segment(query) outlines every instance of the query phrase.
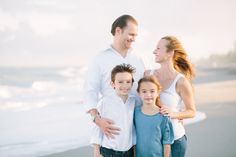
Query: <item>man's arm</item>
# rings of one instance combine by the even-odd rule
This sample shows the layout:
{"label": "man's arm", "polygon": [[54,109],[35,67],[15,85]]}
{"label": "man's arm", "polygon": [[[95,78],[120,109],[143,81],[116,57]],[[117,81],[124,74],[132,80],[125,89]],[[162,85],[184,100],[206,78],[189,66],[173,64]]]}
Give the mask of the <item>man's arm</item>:
{"label": "man's arm", "polygon": [[93,109],[89,110],[90,115],[93,117],[93,121],[101,130],[108,138],[114,138],[114,135],[118,135],[120,130],[120,129],[114,126],[114,122],[112,120],[104,118],[101,118],[101,117],[98,112],[97,109]]}
{"label": "man's arm", "polygon": [[116,135],[119,130],[118,128],[114,127],[114,124],[112,120],[106,119],[100,117],[98,112],[96,108],[99,100],[99,96],[98,96],[101,90],[102,83],[101,78],[102,77],[101,72],[99,66],[99,64],[97,60],[95,60],[89,67],[87,73],[84,86],[85,92],[85,106],[88,114],[89,113],[90,114],[92,118],[95,123],[107,137],[112,138],[115,133]]}

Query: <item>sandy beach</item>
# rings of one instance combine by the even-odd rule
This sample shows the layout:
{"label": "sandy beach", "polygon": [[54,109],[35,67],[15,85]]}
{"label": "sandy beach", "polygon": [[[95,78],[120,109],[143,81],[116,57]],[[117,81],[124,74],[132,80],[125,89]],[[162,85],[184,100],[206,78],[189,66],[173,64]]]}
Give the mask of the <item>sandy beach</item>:
{"label": "sandy beach", "polygon": [[[236,140],[235,132],[236,128],[236,95],[235,97],[236,89],[236,68],[221,68],[219,69],[202,69],[197,72],[197,77],[195,81],[194,80],[196,102],[197,110],[205,113],[207,117],[206,119],[200,122],[192,124],[186,126],[186,130],[188,139],[187,157],[207,157],[211,156],[218,157],[235,157],[236,151],[234,144]],[[92,147],[87,146],[85,147],[79,148],[60,153],[44,156],[45,157],[92,157]]]}

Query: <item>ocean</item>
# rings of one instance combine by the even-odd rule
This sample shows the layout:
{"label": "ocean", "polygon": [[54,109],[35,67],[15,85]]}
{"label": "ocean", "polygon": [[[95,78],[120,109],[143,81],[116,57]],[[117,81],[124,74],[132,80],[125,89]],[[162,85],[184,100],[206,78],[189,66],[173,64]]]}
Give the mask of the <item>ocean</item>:
{"label": "ocean", "polygon": [[[61,152],[72,149],[89,145],[89,140],[91,135],[92,125],[90,117],[86,112],[83,102],[83,83],[87,67],[82,66],[80,67],[48,68],[18,68],[0,67],[0,157],[36,157]],[[184,123],[189,124],[200,121],[206,118],[205,113],[197,112],[197,116],[192,119],[185,120]]]}
{"label": "ocean", "polygon": [[85,71],[86,71],[86,67],[47,68],[11,68],[1,67],[0,70],[0,157],[31,157],[45,155],[57,152],[60,152],[82,146],[88,145],[92,126],[91,127],[90,118],[86,113],[84,108],[82,91]]}

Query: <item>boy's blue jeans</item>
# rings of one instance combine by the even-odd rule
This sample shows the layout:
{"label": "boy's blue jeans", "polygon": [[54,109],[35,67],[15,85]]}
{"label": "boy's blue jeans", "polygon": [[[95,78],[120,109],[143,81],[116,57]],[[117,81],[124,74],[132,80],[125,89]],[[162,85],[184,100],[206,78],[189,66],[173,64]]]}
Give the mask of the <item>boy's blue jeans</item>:
{"label": "boy's blue jeans", "polygon": [[133,157],[134,155],[134,151],[133,147],[128,150],[129,151],[116,151],[112,149],[109,149],[104,147],[100,147],[100,151],[103,156],[104,157]]}
{"label": "boy's blue jeans", "polygon": [[175,140],[173,144],[171,146],[171,157],[184,157],[186,152],[187,144],[187,138],[185,134],[184,136],[179,139]]}

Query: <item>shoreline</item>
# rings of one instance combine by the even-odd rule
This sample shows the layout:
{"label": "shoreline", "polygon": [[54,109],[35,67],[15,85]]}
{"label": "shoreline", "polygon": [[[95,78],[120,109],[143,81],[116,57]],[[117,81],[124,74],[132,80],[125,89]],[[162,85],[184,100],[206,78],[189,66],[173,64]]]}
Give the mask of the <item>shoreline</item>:
{"label": "shoreline", "polygon": [[89,157],[93,156],[93,150],[92,146],[82,146],[84,147],[80,147],[73,149],[62,152],[54,153],[48,155],[38,156],[39,157],[80,157],[78,156],[85,157]]}

